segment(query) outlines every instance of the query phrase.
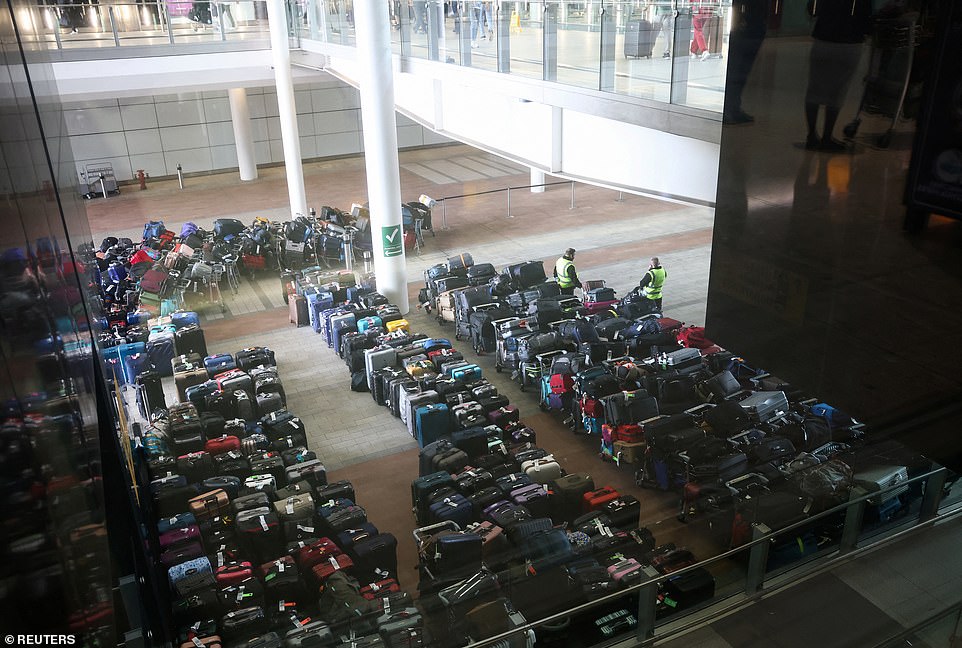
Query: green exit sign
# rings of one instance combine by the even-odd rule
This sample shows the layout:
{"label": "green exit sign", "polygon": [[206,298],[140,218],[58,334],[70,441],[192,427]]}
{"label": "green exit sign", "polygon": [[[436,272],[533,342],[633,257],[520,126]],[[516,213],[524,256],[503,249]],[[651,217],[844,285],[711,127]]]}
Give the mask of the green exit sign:
{"label": "green exit sign", "polygon": [[403,251],[403,235],[401,229],[401,225],[392,225],[390,226],[382,226],[381,231],[383,250],[383,257],[392,257],[401,255]]}

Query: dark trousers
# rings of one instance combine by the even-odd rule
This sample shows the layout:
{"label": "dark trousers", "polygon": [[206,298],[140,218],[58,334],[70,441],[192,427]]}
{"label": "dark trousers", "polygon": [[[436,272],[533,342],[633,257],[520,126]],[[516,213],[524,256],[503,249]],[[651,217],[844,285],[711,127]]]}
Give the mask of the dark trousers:
{"label": "dark trousers", "polygon": [[645,301],[647,302],[649,313],[662,313],[662,298],[654,299],[646,298]]}
{"label": "dark trousers", "polygon": [[569,296],[573,296],[574,294],[575,286],[572,286],[568,287],[561,287],[560,290],[561,295]]}

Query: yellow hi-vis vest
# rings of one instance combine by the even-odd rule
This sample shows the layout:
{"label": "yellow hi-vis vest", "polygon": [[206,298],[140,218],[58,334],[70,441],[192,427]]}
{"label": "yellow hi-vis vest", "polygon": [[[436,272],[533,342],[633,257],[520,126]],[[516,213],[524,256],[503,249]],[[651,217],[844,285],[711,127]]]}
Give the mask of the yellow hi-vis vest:
{"label": "yellow hi-vis vest", "polygon": [[644,294],[648,299],[657,300],[662,298],[662,290],[667,274],[663,267],[658,267],[649,269],[652,279],[650,283],[644,288]]}
{"label": "yellow hi-vis vest", "polygon": [[560,257],[556,262],[555,271],[557,275],[557,282],[560,288],[568,288],[574,286],[574,283],[568,274],[569,268],[574,266],[574,262],[564,257]]}

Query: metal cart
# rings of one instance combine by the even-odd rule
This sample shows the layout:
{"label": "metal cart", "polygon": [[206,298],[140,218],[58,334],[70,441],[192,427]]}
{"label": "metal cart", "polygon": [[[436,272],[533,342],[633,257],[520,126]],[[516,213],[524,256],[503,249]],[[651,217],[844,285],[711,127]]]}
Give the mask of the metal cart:
{"label": "metal cart", "polygon": [[845,136],[850,139],[854,138],[862,121],[862,113],[881,115],[892,119],[888,129],[874,140],[880,148],[887,148],[891,142],[892,134],[902,112],[909,85],[918,33],[918,13],[910,12],[898,17],[878,19],[874,22],[871,44],[871,55],[863,93],[856,116],[843,130]]}

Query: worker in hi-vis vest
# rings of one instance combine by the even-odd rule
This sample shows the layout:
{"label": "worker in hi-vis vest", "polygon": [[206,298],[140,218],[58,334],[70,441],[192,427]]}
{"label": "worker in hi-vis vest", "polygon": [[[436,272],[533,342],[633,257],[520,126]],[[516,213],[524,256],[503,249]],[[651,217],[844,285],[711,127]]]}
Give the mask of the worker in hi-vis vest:
{"label": "worker in hi-vis vest", "polygon": [[650,300],[649,305],[650,312],[662,313],[662,290],[667,274],[666,270],[662,268],[657,257],[650,258],[649,268],[640,281],[640,287],[643,295],[646,299]]}
{"label": "worker in hi-vis vest", "polygon": [[562,295],[573,295],[575,287],[580,288],[582,285],[578,277],[574,262],[575,253],[575,249],[569,247],[555,264],[554,273]]}

